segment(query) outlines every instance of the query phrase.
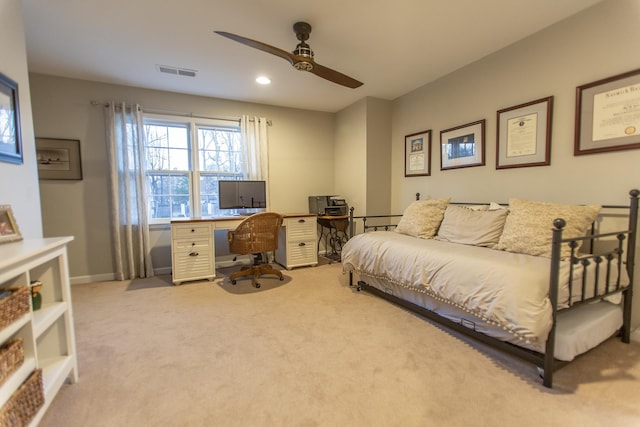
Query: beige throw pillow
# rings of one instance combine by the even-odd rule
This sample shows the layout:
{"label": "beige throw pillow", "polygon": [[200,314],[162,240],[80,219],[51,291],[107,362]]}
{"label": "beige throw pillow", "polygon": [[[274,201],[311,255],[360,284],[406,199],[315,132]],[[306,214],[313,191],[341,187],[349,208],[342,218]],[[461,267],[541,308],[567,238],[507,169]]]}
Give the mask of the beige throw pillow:
{"label": "beige throw pillow", "polygon": [[475,210],[462,206],[450,205],[445,210],[444,217],[437,234],[438,239],[444,240],[455,243],[488,247],[495,247],[500,239],[508,212],[506,209],[483,210]]}
{"label": "beige throw pillow", "polygon": [[436,199],[420,200],[411,203],[406,209],[395,230],[396,232],[416,237],[428,239],[435,236],[442,221],[445,210],[451,198]]}
{"label": "beige throw pillow", "polygon": [[[588,230],[600,211],[601,206],[593,206],[569,205],[510,198],[509,207],[510,212],[506,220],[503,232],[498,244],[497,249],[538,256],[550,257],[552,237],[553,221],[559,217],[567,221],[563,233],[563,238],[568,238],[585,236]],[[570,256],[571,250],[567,244],[562,244],[561,257],[566,258]]]}

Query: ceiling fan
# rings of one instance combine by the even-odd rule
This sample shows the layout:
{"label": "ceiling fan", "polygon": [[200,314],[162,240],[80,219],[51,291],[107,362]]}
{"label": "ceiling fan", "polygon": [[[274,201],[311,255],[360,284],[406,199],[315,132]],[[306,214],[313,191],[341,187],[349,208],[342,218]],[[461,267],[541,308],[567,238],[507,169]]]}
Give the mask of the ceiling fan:
{"label": "ceiling fan", "polygon": [[292,53],[283,50],[270,45],[234,34],[222,31],[215,31],[215,33],[246,45],[280,57],[288,61],[298,70],[310,72],[320,77],[338,84],[351,88],[356,88],[362,85],[363,83],[337,71],[330,69],[315,62],[313,58],[314,54],[310,47],[306,42],[311,31],[311,25],[305,22],[297,22],[292,26],[297,38],[300,42]]}

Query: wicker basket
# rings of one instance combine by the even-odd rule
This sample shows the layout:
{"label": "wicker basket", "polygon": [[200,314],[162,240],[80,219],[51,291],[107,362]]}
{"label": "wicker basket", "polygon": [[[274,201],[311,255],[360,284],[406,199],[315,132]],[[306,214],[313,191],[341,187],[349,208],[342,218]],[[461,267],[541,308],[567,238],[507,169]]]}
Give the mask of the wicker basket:
{"label": "wicker basket", "polygon": [[12,294],[0,299],[0,328],[3,328],[9,325],[18,319],[23,315],[29,312],[30,308],[30,299],[31,295],[29,286],[23,286],[19,287],[6,289],[10,291]]}
{"label": "wicker basket", "polygon": [[22,338],[16,338],[7,342],[4,346],[0,347],[0,386],[24,363],[24,343]]}
{"label": "wicker basket", "polygon": [[0,426],[20,427],[27,426],[34,416],[44,403],[44,398],[42,374],[42,369],[36,369],[30,376],[14,393],[9,400],[0,410]]}

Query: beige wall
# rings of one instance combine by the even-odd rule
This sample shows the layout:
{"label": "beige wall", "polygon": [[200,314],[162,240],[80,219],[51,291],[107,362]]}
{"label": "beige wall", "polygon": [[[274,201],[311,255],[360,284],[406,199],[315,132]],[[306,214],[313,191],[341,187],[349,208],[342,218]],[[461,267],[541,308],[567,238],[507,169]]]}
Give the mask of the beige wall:
{"label": "beige wall", "polygon": [[[77,139],[81,141],[83,181],[40,181],[44,235],[74,235],[77,239],[69,246],[70,272],[75,282],[110,279],[113,272],[108,210],[105,133],[102,107],[91,105],[91,101],[104,102],[110,100],[138,103],[148,108],[193,113],[206,116],[238,117],[243,114],[268,117],[273,123],[269,130],[269,148],[271,209],[283,213],[308,211],[308,195],[334,192],[333,134],[334,116],[330,114],[171,93],[34,74],[31,81],[35,134],[39,137]],[[169,233],[166,227],[152,230],[154,267],[161,269],[170,269]],[[227,248],[224,239],[216,239],[221,249]]]}
{"label": "beige wall", "polygon": [[22,8],[21,0],[0,0],[0,72],[18,83],[18,87],[23,157],[23,164],[13,164],[0,162],[0,205],[10,205],[20,231],[23,237],[42,237],[41,211],[39,197],[39,189],[36,170],[35,148],[28,73]]}
{"label": "beige wall", "polygon": [[367,165],[366,178],[366,211],[361,214],[373,215],[388,214],[391,204],[391,161],[390,163],[391,149],[389,142],[391,135],[391,102],[374,98],[367,98],[367,150],[366,155]]}
{"label": "beige wall", "polygon": [[355,216],[385,214],[390,210],[391,181],[390,176],[391,164],[389,160],[391,155],[390,143],[391,131],[391,102],[371,97],[367,97],[342,110],[336,114],[335,161],[336,191],[347,200],[350,206],[355,208]]}
{"label": "beige wall", "polygon": [[[640,45],[640,0],[609,0],[432,83],[394,100],[392,127],[392,206],[394,211],[400,211],[420,192],[425,196],[452,196],[454,200],[506,202],[510,195],[562,202],[621,204],[627,203],[629,190],[640,186],[639,162],[640,150],[573,156],[575,98],[576,86],[628,71],[640,68],[639,56],[635,53]],[[551,166],[496,170],[496,110],[552,95],[554,99]],[[441,130],[475,121],[486,118],[486,166],[440,171],[439,146]],[[426,129],[433,129],[432,177],[403,177],[404,157],[402,140],[405,135]]]}
{"label": "beige wall", "polygon": [[349,205],[356,208],[361,213],[366,207],[366,152],[367,148],[366,131],[367,116],[366,99],[362,99],[336,114],[335,142],[335,190],[340,196],[344,197]]}
{"label": "beige wall", "polygon": [[[640,0],[609,0],[445,77],[393,101],[392,140],[392,212],[401,212],[413,199],[416,192],[422,193],[423,198],[451,196],[454,201],[486,201],[507,202],[510,196],[567,203],[628,204],[630,188],[640,188],[640,149],[578,156],[573,155],[574,139],[575,95],[577,86],[639,68],[640,62],[637,53],[640,42]],[[554,99],[551,158],[551,166],[496,170],[496,111],[552,95]],[[486,166],[440,171],[439,144],[441,130],[475,121],[486,118]],[[405,178],[403,174],[404,162],[403,140],[404,135],[427,129],[433,129],[434,143],[432,151],[432,176]],[[640,324],[640,298],[634,298],[634,325]],[[634,276],[640,278],[638,262]]]}

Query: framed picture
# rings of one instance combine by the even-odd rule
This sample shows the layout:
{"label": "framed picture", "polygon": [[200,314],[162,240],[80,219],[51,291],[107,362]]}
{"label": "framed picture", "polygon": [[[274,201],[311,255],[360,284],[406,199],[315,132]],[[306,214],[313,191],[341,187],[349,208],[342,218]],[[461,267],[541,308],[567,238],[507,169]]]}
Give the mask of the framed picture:
{"label": "framed picture", "polygon": [[0,72],[0,161],[18,164],[23,164],[23,159],[20,124],[19,109],[18,84]]}
{"label": "framed picture", "polygon": [[441,152],[441,170],[469,167],[476,166],[481,166],[485,164],[484,154],[485,154],[484,138],[485,128],[485,119],[453,128],[441,131],[440,136]]}
{"label": "framed picture", "polygon": [[576,87],[576,109],[574,155],[579,155],[640,148],[640,69]]}
{"label": "framed picture", "polygon": [[82,180],[82,173],[80,153],[80,140],[41,138],[36,138],[36,153],[38,168],[39,179],[68,180]]}
{"label": "framed picture", "polygon": [[553,96],[522,104],[497,111],[497,136],[496,169],[550,165],[551,129]]}
{"label": "framed picture", "polygon": [[0,205],[0,243],[4,243],[14,241],[21,240],[22,238],[16,222],[13,216],[12,211],[10,205]]}
{"label": "framed picture", "polygon": [[431,152],[431,130],[427,130],[405,136],[405,177],[418,176],[430,176]]}

